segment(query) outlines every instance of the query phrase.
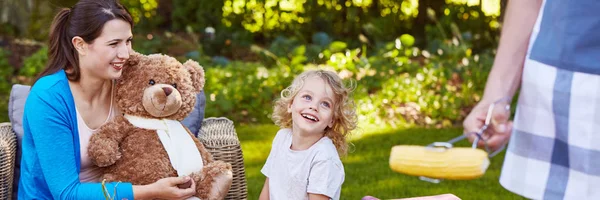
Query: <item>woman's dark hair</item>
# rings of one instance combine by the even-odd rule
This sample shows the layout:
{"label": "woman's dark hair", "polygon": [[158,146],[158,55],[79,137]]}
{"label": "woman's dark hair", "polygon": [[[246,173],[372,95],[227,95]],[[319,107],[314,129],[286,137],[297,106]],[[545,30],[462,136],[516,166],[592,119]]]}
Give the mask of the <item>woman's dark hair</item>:
{"label": "woman's dark hair", "polygon": [[104,24],[109,21],[115,19],[120,19],[129,23],[133,29],[133,21],[131,16],[127,9],[119,3],[119,0],[81,0],[70,8],[63,8],[54,18],[51,27],[49,38],[48,62],[44,71],[38,77],[38,79],[46,75],[52,74],[62,69],[66,69],[68,79],[72,81],[78,81],[80,77],[79,59],[76,51],[72,43],[72,38],[76,36],[80,37],[87,43],[91,43],[101,34]]}

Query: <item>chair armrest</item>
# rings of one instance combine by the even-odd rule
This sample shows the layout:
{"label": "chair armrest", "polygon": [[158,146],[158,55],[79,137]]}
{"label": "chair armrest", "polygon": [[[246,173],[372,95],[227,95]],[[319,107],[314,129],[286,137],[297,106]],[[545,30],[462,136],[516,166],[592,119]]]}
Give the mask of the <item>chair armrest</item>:
{"label": "chair armrest", "polygon": [[207,118],[203,120],[200,133],[198,134],[198,138],[212,155],[215,160],[220,160],[231,164],[233,172],[233,179],[231,187],[225,199],[247,199],[247,191],[243,155],[239,139],[238,139],[233,122],[226,118]]}
{"label": "chair armrest", "polygon": [[13,189],[13,185],[15,162],[17,147],[16,134],[12,131],[12,127],[10,123],[0,123],[0,199],[12,199]]}

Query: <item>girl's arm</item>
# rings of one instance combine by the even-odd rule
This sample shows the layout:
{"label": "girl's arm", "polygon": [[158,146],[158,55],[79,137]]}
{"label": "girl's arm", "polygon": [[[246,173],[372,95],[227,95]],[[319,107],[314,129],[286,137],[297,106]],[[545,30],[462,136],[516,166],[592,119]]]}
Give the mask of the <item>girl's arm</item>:
{"label": "girl's arm", "polygon": [[309,198],[307,199],[312,200],[330,200],[330,198],[324,195],[320,194],[315,194],[309,193],[308,196]]}
{"label": "girl's arm", "polygon": [[392,199],[395,200],[459,200],[461,199],[452,194],[444,194],[442,195],[428,196],[420,197],[408,198],[396,199]]}
{"label": "girl's arm", "polygon": [[269,200],[269,178],[267,177],[265,181],[264,185],[259,197],[259,200]]}

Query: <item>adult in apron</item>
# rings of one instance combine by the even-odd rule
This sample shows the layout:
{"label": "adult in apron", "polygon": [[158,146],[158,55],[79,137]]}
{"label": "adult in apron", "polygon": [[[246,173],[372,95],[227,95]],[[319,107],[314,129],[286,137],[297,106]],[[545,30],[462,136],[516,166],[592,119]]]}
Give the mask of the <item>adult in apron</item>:
{"label": "adult in apron", "polygon": [[507,190],[531,199],[600,199],[600,192],[597,188],[600,182],[600,1],[594,0],[569,1],[565,0],[514,0],[509,3],[497,55],[486,86],[484,97],[464,121],[465,132],[472,132],[480,128],[487,113],[487,106],[496,100],[505,97],[511,98],[520,87],[520,92],[514,123],[506,121],[506,116],[492,116],[497,119],[491,132],[486,133],[488,145],[498,149],[510,139],[499,183]]}

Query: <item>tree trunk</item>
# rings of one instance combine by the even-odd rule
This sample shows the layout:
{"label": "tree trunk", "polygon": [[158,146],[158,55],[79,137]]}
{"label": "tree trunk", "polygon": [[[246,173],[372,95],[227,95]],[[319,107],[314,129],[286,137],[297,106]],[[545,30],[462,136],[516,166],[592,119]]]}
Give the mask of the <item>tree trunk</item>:
{"label": "tree trunk", "polygon": [[157,13],[156,17],[160,18],[159,19],[158,28],[163,30],[167,30],[172,28],[172,18],[173,4],[172,0],[159,0],[158,2]]}
{"label": "tree trunk", "polygon": [[0,23],[6,23],[12,25],[17,28],[20,34],[25,33],[29,24],[29,21],[33,4],[32,0],[2,0],[0,3]]}
{"label": "tree trunk", "polygon": [[380,11],[379,4],[379,0],[374,0],[368,9],[369,15],[370,16],[376,18],[380,17]]}
{"label": "tree trunk", "polygon": [[507,6],[508,0],[501,0],[500,3],[500,10],[499,21],[502,22],[503,22],[505,14],[505,13]]}
{"label": "tree trunk", "polygon": [[435,11],[436,18],[439,18],[439,16],[443,15],[443,8],[445,4],[445,0],[420,0],[418,7],[418,15],[413,21],[412,27],[413,31],[413,35],[417,40],[417,46],[423,47],[427,45],[426,37],[425,28],[427,24],[435,24],[435,22],[428,17],[427,10],[429,7]]}
{"label": "tree trunk", "polygon": [[[341,19],[341,24],[343,25],[341,35],[345,37],[347,37],[348,36],[352,26],[349,21],[348,16],[348,10],[346,6],[345,5],[345,0],[338,0],[337,3],[338,4],[342,5],[341,12],[340,10],[340,15],[343,16],[339,19]],[[334,5],[334,8],[332,9],[336,10]]]}

